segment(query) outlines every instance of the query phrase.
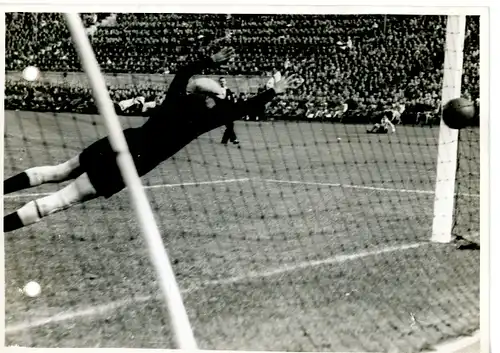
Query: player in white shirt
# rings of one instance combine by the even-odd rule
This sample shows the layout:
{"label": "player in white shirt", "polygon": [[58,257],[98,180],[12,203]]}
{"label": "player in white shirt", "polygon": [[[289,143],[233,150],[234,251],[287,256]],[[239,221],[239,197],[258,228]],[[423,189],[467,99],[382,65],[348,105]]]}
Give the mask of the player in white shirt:
{"label": "player in white shirt", "polygon": [[402,122],[401,117],[405,110],[405,105],[400,103],[394,103],[392,107],[392,109],[390,109],[391,118],[391,122],[398,124],[401,124]]}

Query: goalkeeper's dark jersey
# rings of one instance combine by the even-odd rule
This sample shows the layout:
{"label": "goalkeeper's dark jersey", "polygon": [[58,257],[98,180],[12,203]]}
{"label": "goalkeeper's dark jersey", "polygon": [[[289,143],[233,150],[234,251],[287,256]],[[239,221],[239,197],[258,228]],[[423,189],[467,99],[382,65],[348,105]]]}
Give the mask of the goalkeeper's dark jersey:
{"label": "goalkeeper's dark jersey", "polygon": [[[146,123],[140,127],[128,129],[124,131],[125,136],[139,175],[143,176],[201,135],[216,128],[250,114],[273,99],[276,94],[272,88],[250,99],[236,103],[232,101],[217,99],[215,107],[210,109],[206,107],[204,95],[187,94],[186,89],[190,78],[213,64],[212,59],[206,59],[186,66],[177,73],[169,87],[164,102],[152,111]],[[100,195],[108,197],[123,189],[124,184],[116,164],[116,155],[110,145],[108,138],[104,138],[85,149],[80,156],[80,163],[89,176],[92,183]]]}
{"label": "goalkeeper's dark jersey", "polygon": [[143,153],[154,155],[162,161],[170,157],[189,143],[194,139],[207,132],[247,115],[272,100],[275,96],[275,92],[272,88],[244,102],[236,102],[218,98],[215,107],[210,109],[206,107],[204,95],[186,94],[186,87],[191,77],[202,72],[206,68],[214,64],[210,58],[186,66],[177,73],[168,90],[164,102],[152,112],[149,119],[141,128],[143,141],[139,147]]}

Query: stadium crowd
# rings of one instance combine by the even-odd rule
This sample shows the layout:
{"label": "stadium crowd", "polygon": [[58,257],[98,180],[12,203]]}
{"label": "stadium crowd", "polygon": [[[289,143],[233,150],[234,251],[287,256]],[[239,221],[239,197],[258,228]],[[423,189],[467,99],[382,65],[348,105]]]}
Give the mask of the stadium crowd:
{"label": "stadium crowd", "polygon": [[[371,120],[376,113],[393,110],[403,113],[402,122],[415,122],[423,113],[427,122],[440,105],[446,33],[446,16],[346,15],[266,15],[125,14],[85,14],[85,24],[96,28],[91,37],[93,47],[104,72],[108,74],[137,73],[161,75],[174,74],[179,66],[222,44],[234,47],[238,54],[238,59],[218,71],[207,71],[206,74],[233,76],[271,76],[274,70],[297,72],[306,81],[299,89],[268,106],[266,115],[275,118],[281,117],[313,119],[329,119],[356,122]],[[28,65],[35,65],[43,71],[60,72],[82,71],[77,55],[62,17],[58,14],[11,14],[6,16],[7,26],[6,61],[7,71],[20,71]],[[34,83],[8,79],[6,87],[6,109],[81,112],[96,112],[88,86],[60,83]],[[463,95],[475,101],[479,98],[479,17],[468,17],[464,53]],[[114,86],[109,88],[115,103],[139,97],[129,110],[136,112],[143,103],[157,100],[165,88],[159,84],[141,82],[133,86]],[[229,78],[230,88],[244,99],[246,95],[255,93],[259,87],[252,87],[248,90],[232,86]],[[113,21],[106,21],[113,16]]]}

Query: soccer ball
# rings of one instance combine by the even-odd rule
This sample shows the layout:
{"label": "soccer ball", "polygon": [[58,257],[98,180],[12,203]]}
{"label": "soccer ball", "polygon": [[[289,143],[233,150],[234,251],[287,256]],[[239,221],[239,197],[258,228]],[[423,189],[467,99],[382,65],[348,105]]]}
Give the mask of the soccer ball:
{"label": "soccer ball", "polygon": [[453,99],[446,103],[443,109],[443,120],[446,125],[452,129],[461,129],[470,126],[475,117],[475,108],[474,103],[464,98],[457,98]]}

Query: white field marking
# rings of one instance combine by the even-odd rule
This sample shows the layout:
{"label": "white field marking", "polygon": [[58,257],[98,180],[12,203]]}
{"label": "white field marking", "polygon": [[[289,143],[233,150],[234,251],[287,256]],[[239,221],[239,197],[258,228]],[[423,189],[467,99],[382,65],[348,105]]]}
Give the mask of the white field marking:
{"label": "white field marking", "polygon": [[[183,293],[190,293],[202,290],[208,286],[222,286],[257,279],[265,278],[304,269],[350,261],[367,257],[399,251],[413,249],[432,243],[428,242],[415,243],[393,246],[369,251],[365,251],[347,255],[341,255],[321,260],[300,263],[292,265],[287,265],[261,272],[252,272],[242,275],[216,280],[202,282],[180,291]],[[48,317],[25,321],[17,324],[7,325],[5,328],[5,334],[13,334],[25,330],[56,323],[86,317],[98,316],[120,308],[140,302],[145,302],[154,299],[154,296],[149,295],[147,296],[138,296],[131,299],[124,299],[115,301],[100,305],[74,310],[68,310]]]}
{"label": "white field marking", "polygon": [[[428,242],[419,242],[421,243],[416,243],[393,246],[383,248],[378,250],[364,251],[347,255],[340,255],[333,257],[320,260],[311,261],[298,263],[299,264],[284,265],[271,270],[260,272],[249,272],[242,275],[219,280],[208,281],[203,283],[202,286],[207,286],[226,285],[250,280],[270,277],[299,270],[349,261],[371,256],[417,248],[430,243]],[[192,288],[188,288],[182,291],[187,293],[201,289],[200,285],[197,285]]]}
{"label": "white field marking", "polygon": [[76,311],[67,311],[61,312],[52,316],[31,321],[27,321],[23,323],[17,324],[7,327],[5,333],[10,333],[10,334],[30,328],[38,327],[58,322],[61,322],[74,319],[80,317],[103,315],[110,311],[115,310],[133,303],[145,302],[150,300],[152,296],[138,296],[133,298],[133,300],[129,299],[125,299],[119,300],[102,305],[92,306]]}
{"label": "white field marking", "polygon": [[[172,184],[160,184],[156,185],[144,186],[144,189],[170,188],[176,187],[205,185],[218,184],[228,183],[249,181],[251,178],[242,178],[240,179],[232,179],[209,181],[195,182],[191,182]],[[20,194],[5,195],[3,199],[12,199],[26,197],[34,197],[47,196],[53,193],[18,193]]]}
{"label": "white field marking", "polygon": [[[431,190],[408,189],[396,188],[389,188],[377,187],[358,185],[354,185],[335,183],[308,182],[304,181],[292,181],[282,180],[266,179],[262,179],[263,181],[273,183],[298,184],[307,185],[328,186],[335,187],[356,189],[369,190],[379,191],[400,192],[405,193],[428,194],[434,194],[435,192]],[[481,196],[477,194],[461,193],[456,195],[477,198]]]}
{"label": "white field marking", "polygon": [[480,339],[481,341],[481,336],[479,330],[471,336],[462,337],[449,341],[441,343],[433,347],[432,351],[427,351],[422,353],[479,353],[481,348]]}

